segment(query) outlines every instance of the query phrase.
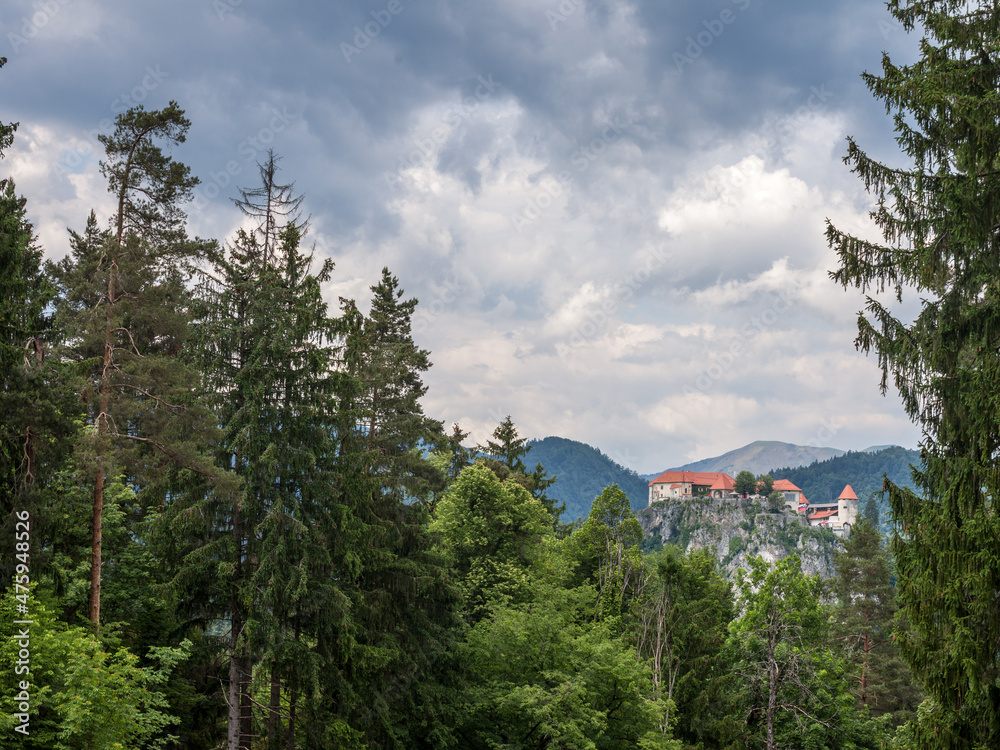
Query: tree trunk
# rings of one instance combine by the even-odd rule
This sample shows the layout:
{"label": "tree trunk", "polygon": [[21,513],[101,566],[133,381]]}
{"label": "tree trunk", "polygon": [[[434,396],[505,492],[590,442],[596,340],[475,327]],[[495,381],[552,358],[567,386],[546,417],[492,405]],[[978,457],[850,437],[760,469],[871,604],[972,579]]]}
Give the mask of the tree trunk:
{"label": "tree trunk", "polygon": [[89,618],[95,627],[95,632],[99,632],[101,579],[102,551],[102,521],[104,486],[104,473],[100,463],[102,459],[102,452],[99,446],[98,451],[98,467],[95,479],[92,522],[92,547],[91,574],[89,598]]}
{"label": "tree trunk", "polygon": [[269,713],[267,725],[267,746],[269,749],[278,747],[278,738],[281,732],[280,705],[281,684],[279,670],[276,660],[272,660],[271,667],[271,681],[270,690]]}

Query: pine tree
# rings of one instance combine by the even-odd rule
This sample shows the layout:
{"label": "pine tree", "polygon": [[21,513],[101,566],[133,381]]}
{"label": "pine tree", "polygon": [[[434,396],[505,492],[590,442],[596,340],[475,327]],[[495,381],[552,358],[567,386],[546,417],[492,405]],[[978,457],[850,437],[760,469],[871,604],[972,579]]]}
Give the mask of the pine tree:
{"label": "pine tree", "polygon": [[88,407],[93,491],[91,576],[89,618],[99,628],[103,558],[102,525],[105,482],[122,471],[143,490],[152,488],[172,466],[181,465],[207,476],[214,474],[200,438],[205,428],[196,427],[202,417],[189,386],[194,379],[182,355],[188,334],[187,320],[188,296],[182,269],[204,250],[203,243],[187,241],[181,204],[190,198],[196,179],[190,176],[188,168],[164,154],[159,143],[175,144],[183,142],[189,123],[175,102],[164,109],[146,113],[140,105],[118,116],[114,134],[99,136],[108,154],[100,167],[117,202],[110,231],[99,231],[93,213],[83,236],[72,235],[72,252],[66,259],[47,268],[58,286],[57,321],[64,334],[61,356],[86,370],[81,396]]}
{"label": "pine tree", "polygon": [[[897,66],[885,55],[881,75],[865,74],[866,84],[894,116],[898,144],[912,165],[908,168],[889,167],[870,159],[852,139],[845,160],[878,201],[872,216],[885,241],[872,242],[828,226],[827,237],[841,261],[832,277],[845,287],[856,287],[869,294],[864,311],[859,314],[857,347],[878,356],[884,393],[891,378],[910,417],[921,427],[923,466],[913,474],[921,494],[887,485],[895,527],[892,549],[898,568],[901,605],[912,628],[901,640],[901,651],[940,708],[935,732],[921,736],[921,747],[953,747],[992,742],[1000,733],[1000,664],[996,657],[1000,633],[1000,610],[994,605],[1000,581],[998,494],[1000,490],[1000,435],[995,398],[1000,388],[1000,126],[1000,6],[993,2],[892,0],[887,7],[906,29],[922,28],[921,58],[913,65]],[[919,315],[910,323],[897,318],[883,293],[888,290],[899,300],[912,293],[922,301]]]}
{"label": "pine tree", "polygon": [[920,694],[911,674],[900,658],[894,641],[895,619],[897,607],[888,555],[882,547],[879,532],[869,519],[861,518],[851,530],[850,536],[844,540],[844,551],[836,551],[834,560],[837,576],[833,585],[840,603],[833,629],[858,669],[853,693],[861,706],[867,707],[874,717],[891,713],[894,724],[899,724],[914,717]]}

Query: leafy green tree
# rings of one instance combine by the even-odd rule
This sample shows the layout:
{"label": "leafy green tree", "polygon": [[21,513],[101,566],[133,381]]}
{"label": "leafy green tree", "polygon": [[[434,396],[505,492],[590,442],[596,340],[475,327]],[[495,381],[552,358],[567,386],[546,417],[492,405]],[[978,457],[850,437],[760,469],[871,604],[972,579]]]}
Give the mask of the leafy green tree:
{"label": "leafy green tree", "polygon": [[[907,30],[922,29],[921,58],[901,67],[884,56],[881,74],[864,74],[865,83],[893,114],[898,143],[911,166],[885,165],[872,159],[851,139],[845,159],[878,202],[872,216],[884,239],[877,243],[828,226],[827,239],[840,258],[832,279],[870,294],[858,319],[857,347],[878,356],[884,393],[891,378],[909,415],[922,428],[922,467],[914,473],[918,493],[891,484],[886,488],[896,527],[891,549],[898,567],[900,604],[912,629],[901,638],[901,651],[939,707],[938,731],[920,737],[919,747],[960,747],[993,743],[1000,732],[1000,662],[996,657],[1000,633],[1000,612],[994,604],[1000,571],[1000,557],[995,553],[1000,521],[994,509],[1000,486],[1000,438],[995,400],[1000,384],[998,217],[1000,213],[1000,114],[996,93],[1000,83],[996,29],[1000,19],[1000,6],[987,2],[891,0],[888,10]],[[920,299],[920,312],[912,322],[898,318],[882,290]]]}
{"label": "leafy green tree", "polygon": [[530,602],[520,607],[503,605],[471,628],[460,652],[470,674],[470,684],[463,693],[461,737],[468,748],[535,748],[572,747],[600,749],[653,748],[677,750],[678,744],[658,724],[666,712],[665,700],[654,695],[649,672],[630,647],[614,636],[605,623],[589,623],[585,613],[594,607],[594,591],[589,586],[569,590],[538,585]]}
{"label": "leafy green tree", "polygon": [[513,481],[501,482],[489,468],[478,462],[463,471],[438,504],[430,531],[441,536],[441,543],[451,559],[463,592],[467,616],[473,621],[481,619],[492,605],[524,602],[530,592],[530,567],[541,552],[541,538],[551,530],[545,508],[522,487]]}
{"label": "leafy green tree", "polygon": [[737,494],[744,495],[751,495],[757,493],[757,480],[751,471],[743,470],[738,473],[734,481],[734,487]]}
{"label": "leafy green tree", "polygon": [[774,489],[774,480],[770,474],[762,474],[757,477],[757,493],[764,497],[768,497]]}
{"label": "leafy green tree", "polygon": [[637,614],[633,626],[639,654],[651,666],[653,683],[663,701],[665,712],[661,720],[661,728],[671,728],[674,735],[689,744],[725,742],[727,695],[722,677],[725,673],[723,647],[734,612],[730,585],[718,574],[716,557],[710,549],[697,550],[688,555],[673,547],[667,547],[646,559],[645,577],[638,599]]}
{"label": "leafy green tree", "polygon": [[493,470],[501,481],[511,479],[527,489],[550,512],[553,529],[559,529],[559,520],[566,507],[565,503],[557,504],[558,500],[548,497],[547,489],[556,482],[556,477],[550,477],[541,463],[537,463],[534,469],[529,473],[522,459],[531,449],[527,439],[519,437],[517,429],[509,414],[494,431],[492,440],[488,440],[486,445],[477,446],[476,450],[484,455],[483,462]]}
{"label": "leafy green tree", "polygon": [[[31,675],[16,675],[13,669],[5,669],[0,680],[0,692],[4,704],[0,719],[0,730],[5,736],[18,738],[17,746],[41,750],[75,750],[79,748],[102,750],[161,748],[168,746],[170,735],[168,729],[178,721],[163,691],[170,673],[187,657],[191,643],[186,641],[176,648],[153,648],[144,666],[135,654],[122,647],[107,647],[85,628],[67,624],[57,619],[50,605],[32,596],[30,603],[31,622],[28,629]],[[0,656],[5,664],[12,665],[18,660],[20,626],[13,623],[25,617],[18,612],[13,590],[0,597]],[[30,702],[28,734],[15,734],[14,727],[21,724],[15,701],[22,688],[21,680],[27,684]]]}
{"label": "leafy green tree", "polygon": [[853,697],[844,689],[845,665],[827,648],[828,618],[820,603],[822,584],[817,576],[803,576],[799,558],[794,555],[782,559],[770,566],[759,557],[750,558],[750,569],[737,572],[738,608],[742,614],[731,623],[727,647],[746,696],[746,724],[748,732],[768,750],[791,745],[825,748],[874,747],[886,738],[880,736],[877,727],[855,710]]}
{"label": "leafy green tree", "polygon": [[767,496],[767,508],[770,513],[781,513],[786,507],[785,495],[779,491],[772,491]]}
{"label": "leafy green tree", "polygon": [[642,567],[639,546],[642,539],[642,528],[632,512],[626,494],[614,483],[605,489],[594,501],[588,518],[576,535],[595,560],[594,581],[598,594],[595,610],[595,620],[608,622],[613,632],[618,632],[622,625],[622,616],[641,581]]}

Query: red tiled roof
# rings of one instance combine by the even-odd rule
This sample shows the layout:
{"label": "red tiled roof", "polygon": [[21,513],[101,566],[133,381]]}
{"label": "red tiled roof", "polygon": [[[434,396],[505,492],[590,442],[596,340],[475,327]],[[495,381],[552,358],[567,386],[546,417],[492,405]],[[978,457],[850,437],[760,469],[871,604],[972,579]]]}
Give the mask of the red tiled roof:
{"label": "red tiled roof", "polygon": [[657,484],[690,483],[694,485],[710,487],[721,477],[726,477],[729,481],[733,481],[729,475],[724,473],[712,472],[672,471],[668,471],[649,482],[649,485]]}
{"label": "red tiled roof", "polygon": [[801,492],[801,489],[788,480],[784,479],[780,479],[773,482],[773,490],[784,491],[796,491]]}
{"label": "red tiled roof", "polygon": [[720,473],[716,481],[709,489],[712,491],[720,490],[730,492],[735,491],[735,482],[728,474]]}
{"label": "red tiled roof", "polygon": [[858,500],[857,496],[849,484],[847,484],[838,499],[851,499]]}
{"label": "red tiled roof", "polygon": [[682,485],[678,483],[679,484],[672,484],[670,485],[670,489],[673,489],[677,488],[682,487]]}
{"label": "red tiled roof", "polygon": [[808,518],[810,521],[823,519],[835,515],[837,515],[838,511],[836,508],[831,510],[826,510],[817,512],[809,516]]}

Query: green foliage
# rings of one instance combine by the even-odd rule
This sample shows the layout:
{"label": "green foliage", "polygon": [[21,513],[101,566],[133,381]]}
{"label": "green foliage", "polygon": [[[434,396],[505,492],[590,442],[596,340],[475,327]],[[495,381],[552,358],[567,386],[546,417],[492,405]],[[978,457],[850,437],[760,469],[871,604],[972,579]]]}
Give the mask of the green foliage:
{"label": "green foliage", "polygon": [[635,651],[611,633],[605,625],[589,623],[587,614],[594,606],[595,592],[588,587],[570,590],[540,586],[531,602],[519,607],[501,606],[471,629],[462,648],[462,659],[468,668],[470,684],[464,695],[463,713],[466,718],[461,733],[469,748],[532,748],[569,747],[608,750],[619,748],[678,748],[657,725],[665,710],[664,700],[654,697],[649,671],[637,658]]}
{"label": "green foliage", "polygon": [[580,442],[557,437],[547,437],[542,440],[529,442],[533,454],[557,479],[550,492],[567,506],[561,518],[566,522],[587,517],[594,497],[600,494],[605,487],[616,484],[625,492],[634,511],[640,510],[648,505],[648,482],[635,472],[620,465],[598,450]]}
{"label": "green foliage", "polygon": [[686,555],[676,548],[668,547],[646,559],[645,579],[637,603],[632,627],[640,655],[651,667],[654,687],[663,699],[665,712],[660,722],[686,743],[723,744],[731,734],[732,722],[727,719],[727,710],[731,709],[723,650],[728,625],[733,615],[733,603],[730,585],[719,575],[713,551],[705,549]]}
{"label": "green foliage", "polygon": [[440,535],[442,545],[452,562],[462,589],[467,615],[473,621],[481,619],[492,605],[524,602],[530,591],[530,566],[540,553],[542,537],[552,529],[546,509],[520,485],[509,480],[503,482],[482,462],[465,468],[438,504],[430,528],[431,533]]}
{"label": "green foliage", "polygon": [[641,578],[641,559],[638,545],[642,539],[642,527],[632,513],[625,493],[614,484],[604,490],[593,502],[588,519],[577,533],[582,544],[594,557],[598,598],[595,619],[607,621],[615,631],[621,624],[621,618],[635,589]]}
{"label": "green foliage", "polygon": [[734,480],[735,492],[741,495],[752,495],[757,494],[757,480],[751,471],[743,470],[738,473]]}
{"label": "green foliage", "polygon": [[770,474],[762,474],[757,477],[757,493],[764,497],[769,497],[774,489],[774,480]]}
{"label": "green foliage", "polygon": [[[961,747],[994,744],[1000,733],[1000,660],[1000,611],[995,605],[1000,569],[996,543],[1000,529],[995,503],[1000,490],[1000,435],[996,395],[1000,390],[1000,264],[996,228],[1000,211],[1000,111],[996,94],[1000,83],[997,42],[1000,7],[995,3],[963,3],[941,0],[891,0],[888,10],[908,30],[921,29],[920,59],[902,67],[884,56],[881,74],[864,74],[866,85],[893,115],[898,142],[911,167],[887,166],[870,159],[852,139],[845,159],[878,202],[872,216],[883,237],[876,243],[828,226],[827,237],[840,262],[831,277],[841,285],[872,292],[858,318],[857,348],[878,355],[884,393],[892,380],[910,417],[922,428],[921,465],[913,474],[917,492],[896,484],[886,486],[894,524],[892,551],[898,567],[900,604],[911,627],[899,641],[902,653],[939,707],[938,732],[921,736],[918,747]],[[917,318],[899,319],[883,290],[920,300]]]}
{"label": "green foliage", "polygon": [[876,528],[867,518],[860,518],[844,543],[844,551],[835,553],[836,578],[832,584],[840,603],[833,629],[837,637],[844,645],[847,656],[856,666],[857,673],[851,691],[857,698],[859,705],[867,707],[873,716],[888,715],[894,726],[916,717],[916,708],[923,698],[909,671],[899,656],[895,641],[896,613],[897,607],[889,559]]}
{"label": "green foliage", "polygon": [[[530,492],[549,512],[552,518],[552,526],[554,530],[560,529],[560,518],[566,507],[565,503],[559,504],[558,500],[548,496],[548,490],[556,481],[556,477],[550,477],[540,461],[530,473],[521,459],[533,449],[526,438],[519,438],[517,430],[509,415],[494,431],[492,441],[487,441],[486,446],[477,446],[476,451],[484,456],[480,460],[493,471],[501,481],[511,480],[519,484]],[[563,533],[568,533],[568,529],[564,529]]]}
{"label": "green foliage", "polygon": [[780,513],[785,510],[786,506],[784,493],[777,491],[773,491],[767,495],[767,504],[768,512],[773,513]]}
{"label": "green foliage", "polygon": [[[5,704],[0,715],[0,731],[7,737],[19,737],[12,731],[16,723],[14,700],[21,689],[20,681],[27,680],[30,699],[30,733],[21,739],[17,746],[42,750],[121,750],[165,747],[171,738],[166,729],[177,721],[162,690],[170,674],[188,653],[192,643],[185,641],[177,648],[152,648],[148,657],[149,666],[141,666],[139,658],[121,646],[108,648],[84,628],[59,621],[50,607],[33,597],[29,604],[32,623],[29,627],[30,675],[16,675],[13,669],[6,669],[0,677]],[[12,621],[25,619],[17,610],[13,591],[8,591],[0,601],[0,656],[5,664],[14,665],[20,646],[14,635],[23,628]]]}
{"label": "green foliage", "polygon": [[881,738],[877,727],[855,710],[853,698],[845,689],[846,665],[826,647],[828,619],[820,603],[823,590],[819,577],[802,575],[798,556],[782,558],[771,567],[759,557],[751,558],[749,570],[738,571],[737,579],[739,617],[730,624],[727,647],[743,689],[747,733],[769,750],[787,746],[830,748],[874,747]]}

